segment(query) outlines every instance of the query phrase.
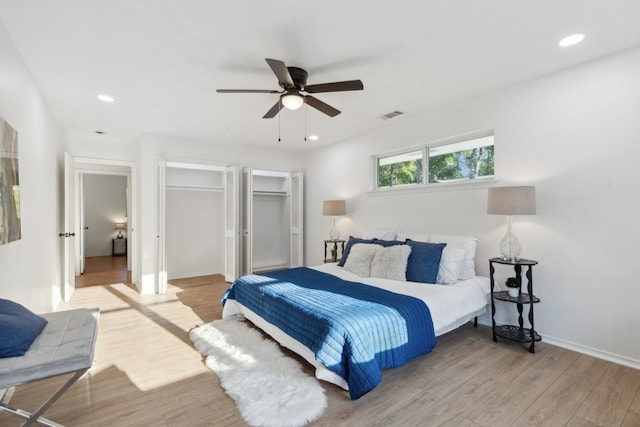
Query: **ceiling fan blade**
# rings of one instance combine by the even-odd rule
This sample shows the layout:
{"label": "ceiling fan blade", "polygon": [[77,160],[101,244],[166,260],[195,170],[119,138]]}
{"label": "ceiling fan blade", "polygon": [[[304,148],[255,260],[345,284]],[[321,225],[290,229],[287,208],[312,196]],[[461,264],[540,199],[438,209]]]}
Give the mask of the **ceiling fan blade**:
{"label": "ceiling fan blade", "polygon": [[217,89],[216,92],[219,93],[267,93],[271,94],[280,93],[280,91],[272,90],[265,90],[243,89]]}
{"label": "ceiling fan blade", "polygon": [[281,98],[279,98],[277,102],[271,107],[263,117],[265,119],[272,118],[274,117],[282,110],[283,106],[281,102]]}
{"label": "ceiling fan blade", "polygon": [[331,117],[334,117],[341,113],[340,111],[329,105],[312,96],[307,95],[305,98],[305,102],[312,107]]}
{"label": "ceiling fan blade", "polygon": [[287,67],[283,61],[272,59],[266,59],[266,61],[278,79],[279,83],[285,88],[294,87],[294,83],[292,78]]}
{"label": "ceiling fan blade", "polygon": [[363,90],[363,84],[361,80],[353,80],[349,81],[335,82],[331,83],[317,84],[305,86],[304,91],[311,93],[333,92],[344,91]]}

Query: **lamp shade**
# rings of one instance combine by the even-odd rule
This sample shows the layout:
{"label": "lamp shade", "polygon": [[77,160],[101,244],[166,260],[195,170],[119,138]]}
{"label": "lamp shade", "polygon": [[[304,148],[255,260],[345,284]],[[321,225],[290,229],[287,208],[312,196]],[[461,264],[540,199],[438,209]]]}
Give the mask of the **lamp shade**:
{"label": "lamp shade", "polygon": [[323,203],[323,216],[336,216],[345,215],[346,209],[345,200],[324,200]]}
{"label": "lamp shade", "polygon": [[488,188],[487,211],[488,214],[512,215],[529,215],[536,214],[535,190],[535,186],[515,186],[511,187],[498,187]]}

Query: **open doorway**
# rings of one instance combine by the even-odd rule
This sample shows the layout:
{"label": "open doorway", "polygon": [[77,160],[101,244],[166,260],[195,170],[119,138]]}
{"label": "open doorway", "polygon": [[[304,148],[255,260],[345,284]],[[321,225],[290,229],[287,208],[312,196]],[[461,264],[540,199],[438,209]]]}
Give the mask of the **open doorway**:
{"label": "open doorway", "polygon": [[132,272],[130,283],[137,286],[139,279],[137,269],[138,264],[136,226],[136,168],[134,162],[101,159],[73,157],[70,153],[64,152],[64,232],[58,235],[64,237],[63,250],[63,298],[65,302],[70,302],[75,289],[75,279],[85,270],[84,243],[84,226],[83,222],[84,208],[84,197],[83,186],[85,174],[94,174],[126,176],[127,181],[126,192],[126,216],[128,220],[124,226],[127,237],[126,249],[128,254],[126,258],[127,270]]}
{"label": "open doorway", "polygon": [[127,198],[128,178],[125,174],[82,172],[79,175],[79,199],[80,203],[79,218],[81,231],[79,240],[80,250],[80,274],[76,276],[76,286],[81,287],[119,283],[131,283],[131,279],[128,266],[128,225]]}

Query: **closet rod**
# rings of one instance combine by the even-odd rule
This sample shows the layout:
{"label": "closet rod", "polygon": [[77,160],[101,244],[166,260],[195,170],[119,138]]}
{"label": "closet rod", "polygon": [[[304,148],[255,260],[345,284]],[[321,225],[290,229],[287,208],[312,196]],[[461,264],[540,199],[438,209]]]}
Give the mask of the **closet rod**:
{"label": "closet rod", "polygon": [[224,191],[224,187],[201,187],[187,186],[167,185],[167,189],[170,190],[176,190],[197,191],[203,191],[220,192]]}
{"label": "closet rod", "polygon": [[286,192],[278,191],[263,191],[257,190],[252,192],[254,193],[252,194],[257,195],[276,196],[286,197],[290,195]]}

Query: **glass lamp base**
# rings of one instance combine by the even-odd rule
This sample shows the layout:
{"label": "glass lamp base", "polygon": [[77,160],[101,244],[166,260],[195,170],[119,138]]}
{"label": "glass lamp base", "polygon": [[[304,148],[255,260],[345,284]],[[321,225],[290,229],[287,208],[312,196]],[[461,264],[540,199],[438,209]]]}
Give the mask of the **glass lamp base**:
{"label": "glass lamp base", "polygon": [[340,236],[340,233],[336,226],[334,224],[331,229],[329,235],[331,240],[338,240]]}
{"label": "glass lamp base", "polygon": [[516,261],[520,259],[521,246],[518,240],[512,231],[511,222],[511,216],[507,216],[508,225],[506,234],[499,244],[500,251],[504,260],[512,261]]}

